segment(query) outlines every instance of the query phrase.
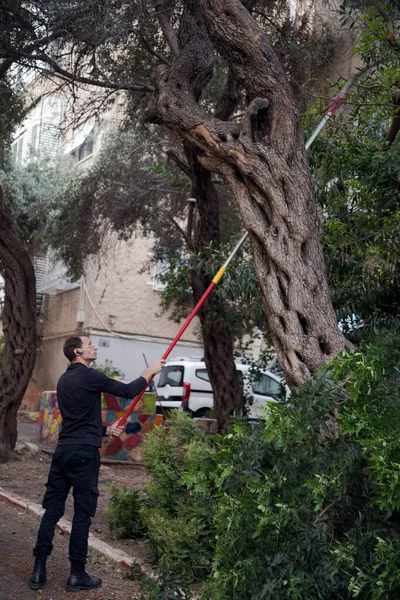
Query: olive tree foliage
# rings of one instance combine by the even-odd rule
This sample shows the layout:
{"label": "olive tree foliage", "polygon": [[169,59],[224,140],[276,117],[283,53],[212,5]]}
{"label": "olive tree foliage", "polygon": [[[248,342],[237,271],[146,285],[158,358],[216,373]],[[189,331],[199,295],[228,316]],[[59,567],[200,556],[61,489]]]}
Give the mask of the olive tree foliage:
{"label": "olive tree foliage", "polygon": [[[77,84],[105,91],[99,102],[106,102],[112,93],[122,90],[127,94],[130,115],[134,117],[146,105],[146,120],[161,125],[179,139],[182,146],[174,158],[189,179],[190,195],[196,198],[196,229],[191,233],[197,252],[218,247],[220,240],[218,179],[227,182],[243,223],[249,231],[257,276],[261,289],[272,338],[289,384],[299,384],[323,362],[329,361],[346,341],[337,329],[326,283],[324,264],[316,226],[316,214],[294,91],[301,101],[312,73],[322,74],[330,39],[317,31],[321,45],[311,35],[315,30],[306,15],[298,22],[292,20],[287,3],[256,0],[217,2],[203,2],[160,0],[149,2],[117,0],[103,4],[97,0],[81,3],[68,0],[33,1],[27,5],[6,1],[0,9],[0,18],[7,35],[2,36],[0,47],[1,69],[6,73],[12,64],[40,70],[44,75],[63,80],[75,93]],[[208,320],[200,313],[206,360],[214,390],[221,425],[225,424],[230,411],[244,406],[232,356],[232,341],[224,325],[224,308],[217,296],[211,299],[219,319]],[[210,282],[209,276],[194,266],[187,273],[196,301]],[[307,67],[302,71],[294,70],[291,65],[301,65]],[[216,99],[212,89],[220,91]]]}
{"label": "olive tree foliage", "polygon": [[37,342],[36,325],[36,287],[32,256],[45,252],[51,238],[52,225],[61,206],[60,194],[64,188],[71,185],[71,170],[69,164],[46,157],[38,157],[25,167],[13,168],[10,159],[6,158],[0,171],[0,273],[4,282],[4,308],[2,312],[2,321],[4,336],[1,340],[0,365],[0,463],[10,458],[17,439],[17,426],[16,415],[30,378],[35,363]]}
{"label": "olive tree foliage", "polygon": [[17,210],[18,202],[24,196],[18,193],[18,184],[13,186],[8,154],[8,149],[13,130],[23,117],[24,113],[21,72],[15,65],[25,65],[25,59],[36,53],[41,52],[60,36],[60,31],[51,31],[50,7],[45,2],[29,6],[19,2],[4,1],[0,8],[0,161],[0,274],[4,281],[4,303],[2,313],[3,332],[0,373],[0,463],[9,460],[17,439],[17,412],[30,378],[35,362],[37,342],[36,329],[36,295],[35,276],[32,262],[27,246],[38,241],[38,234],[29,227],[19,230],[18,225],[27,224],[29,220],[38,222],[31,208],[25,203],[24,211]]}
{"label": "olive tree foliage", "polygon": [[[329,125],[325,135],[320,137],[311,150],[311,166],[314,178],[316,198],[324,213],[323,233],[329,280],[338,317],[351,329],[356,339],[367,328],[394,325],[400,318],[399,294],[400,290],[399,238],[400,222],[400,140],[398,134],[400,127],[400,33],[399,28],[400,8],[396,2],[386,2],[385,8],[376,2],[364,2],[355,7],[353,3],[343,4],[341,17],[346,24],[358,27],[361,32],[359,43],[355,51],[362,60],[376,65],[350,95],[345,110]],[[353,330],[361,322],[364,328]]]}
{"label": "olive tree foliage", "polygon": [[43,255],[54,240],[54,229],[58,227],[60,217],[64,209],[64,203],[69,203],[65,195],[67,190],[71,193],[79,184],[79,176],[73,170],[74,162],[71,158],[62,156],[56,157],[45,154],[33,153],[26,165],[15,166],[10,156],[6,158],[0,171],[0,175],[7,201],[7,211],[12,222],[18,230],[31,256]]}
{"label": "olive tree foliage", "polygon": [[[193,293],[188,281],[188,272],[193,269],[211,279],[215,274],[217,266],[223,264],[232,249],[232,245],[241,227],[235,204],[223,180],[217,181],[219,206],[218,216],[221,232],[221,242],[218,248],[213,241],[207,245],[195,236],[199,218],[194,199],[190,199],[190,179],[175,162],[179,148],[174,142],[163,141],[164,152],[160,151],[158,131],[151,127],[134,128],[131,123],[128,128],[120,131],[118,137],[111,136],[109,143],[105,143],[95,164],[80,180],[73,193],[67,189],[52,228],[52,246],[77,278],[83,270],[86,257],[102,253],[102,242],[110,230],[117,233],[121,240],[130,239],[133,231],[152,238],[154,242],[152,256],[145,268],[155,261],[161,261],[164,266],[158,280],[167,286],[161,294],[161,306],[175,322],[181,323],[193,307]],[[255,328],[266,330],[266,320],[248,246],[245,246],[244,252],[240,252],[224,277],[224,283],[213,292],[226,308],[225,326],[234,340],[240,340],[244,334],[252,334]],[[210,303],[206,312],[206,320],[222,318],[215,305]]]}

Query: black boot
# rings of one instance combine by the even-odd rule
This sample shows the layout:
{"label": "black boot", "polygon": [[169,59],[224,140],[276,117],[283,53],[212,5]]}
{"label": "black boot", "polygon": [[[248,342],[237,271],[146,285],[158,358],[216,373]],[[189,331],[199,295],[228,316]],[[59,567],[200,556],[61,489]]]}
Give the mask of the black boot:
{"label": "black boot", "polygon": [[101,578],[93,576],[93,577],[84,572],[82,575],[75,575],[71,574],[68,579],[66,587],[66,591],[73,592],[88,590],[100,587],[102,583]]}
{"label": "black boot", "polygon": [[46,583],[46,558],[35,558],[34,568],[29,583],[29,587],[34,590],[38,590],[42,588]]}

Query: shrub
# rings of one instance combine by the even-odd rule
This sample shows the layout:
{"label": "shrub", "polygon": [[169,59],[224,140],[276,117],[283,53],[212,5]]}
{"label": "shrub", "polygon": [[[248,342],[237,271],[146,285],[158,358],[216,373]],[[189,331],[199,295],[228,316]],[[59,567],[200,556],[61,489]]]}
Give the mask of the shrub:
{"label": "shrub", "polygon": [[205,576],[210,569],[213,552],[213,501],[205,493],[200,483],[201,476],[196,478],[195,485],[188,475],[200,457],[212,456],[210,443],[203,432],[187,414],[180,412],[173,413],[168,428],[155,428],[149,433],[144,443],[145,462],[150,474],[146,487],[146,505],[141,512],[147,531],[147,535],[158,561],[158,573],[164,586],[169,587],[178,584],[180,588],[187,589],[191,583]]}
{"label": "shrub", "polygon": [[150,433],[145,443],[145,460],[151,475],[147,488],[146,506],[141,511],[157,561],[158,582],[146,582],[149,598],[175,597],[190,598],[190,584],[207,575],[202,593],[202,600],[351,600],[397,600],[400,596],[399,532],[400,490],[400,335],[395,331],[364,344],[358,352],[344,353],[313,380],[294,390],[289,403],[274,404],[264,422],[252,424],[237,419],[226,436],[216,435],[212,444],[185,414],[174,415],[168,431],[163,427]]}
{"label": "shrub", "polygon": [[400,392],[399,381],[400,342],[398,331],[364,345],[361,351],[343,354],[332,365],[292,394],[290,405],[274,405],[264,425],[253,427],[236,425],[233,432],[221,440],[215,458],[217,473],[211,478],[219,493],[214,522],[217,540],[213,562],[213,574],[204,593],[204,598],[242,600],[300,598],[304,600],[352,598],[370,599],[399,597],[400,571],[397,557],[400,544],[397,537],[400,490],[399,469]]}
{"label": "shrub", "polygon": [[119,538],[129,538],[142,537],[145,532],[145,527],[140,512],[143,504],[143,500],[139,496],[138,492],[119,487],[114,484],[109,484],[111,491],[111,499],[109,504],[106,508],[106,513],[111,531]]}

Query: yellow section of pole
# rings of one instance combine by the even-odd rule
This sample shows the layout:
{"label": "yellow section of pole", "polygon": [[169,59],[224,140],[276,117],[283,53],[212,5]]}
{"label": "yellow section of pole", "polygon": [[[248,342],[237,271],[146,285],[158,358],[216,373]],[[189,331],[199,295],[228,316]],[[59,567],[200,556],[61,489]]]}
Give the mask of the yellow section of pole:
{"label": "yellow section of pole", "polygon": [[218,271],[212,280],[213,283],[218,284],[218,283],[223,276],[227,268],[224,264]]}

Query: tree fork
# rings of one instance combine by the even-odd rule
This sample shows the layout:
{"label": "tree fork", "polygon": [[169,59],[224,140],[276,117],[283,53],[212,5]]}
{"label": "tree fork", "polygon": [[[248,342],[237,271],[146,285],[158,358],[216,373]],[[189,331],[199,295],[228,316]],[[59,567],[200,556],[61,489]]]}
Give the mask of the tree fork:
{"label": "tree fork", "polygon": [[[167,82],[173,87],[176,98],[172,99],[169,94],[158,98],[155,103],[149,102],[147,119],[163,122],[163,115],[159,110],[160,101],[165,111],[169,111],[171,101],[175,104],[177,110],[184,109],[186,96],[193,98],[193,103],[197,104],[205,87],[212,76],[215,54],[201,15],[192,11],[190,6],[185,6],[178,37],[179,45],[179,53],[176,57],[172,69],[164,66],[159,67],[157,81],[162,85]],[[227,428],[229,415],[235,410],[244,410],[244,402],[243,391],[236,373],[236,368],[233,356],[233,343],[224,318],[224,309],[217,297],[208,300],[199,314],[205,349],[205,360],[214,393],[216,413],[220,430]],[[195,198],[198,217],[198,227],[192,234],[192,244],[197,251],[204,252],[211,242],[216,249],[220,246],[219,201],[210,171],[204,168],[199,159],[197,147],[186,143],[184,138],[183,143],[191,181],[191,196]],[[237,100],[232,76],[228,74],[228,81],[218,111],[221,118],[228,117],[233,109]],[[193,265],[188,274],[189,282],[192,288],[196,302],[200,299],[210,282],[206,276],[197,273],[197,265]],[[229,123],[224,123],[224,127],[231,127]],[[213,315],[214,311],[218,318]]]}
{"label": "tree fork", "polygon": [[[188,144],[197,149],[200,162],[208,169],[222,174],[230,185],[244,223],[250,234],[257,274],[275,348],[289,386],[299,385],[322,364],[330,362],[339,351],[350,345],[338,328],[328,289],[324,260],[319,237],[316,207],[313,199],[311,181],[298,111],[284,72],[266,36],[238,0],[205,0],[201,3],[186,0],[185,5],[188,20],[192,17],[190,53],[197,52],[198,60],[185,60],[186,47],[170,68],[161,67],[149,114],[154,114]],[[189,71],[195,65],[209,68],[210,38],[216,48],[227,61],[237,81],[245,90],[251,101],[242,124],[222,122],[206,113],[191,90],[190,83],[195,74],[198,81],[202,73]],[[199,24],[201,14],[203,21],[196,38],[194,24]],[[204,23],[209,36],[205,40]]]}

